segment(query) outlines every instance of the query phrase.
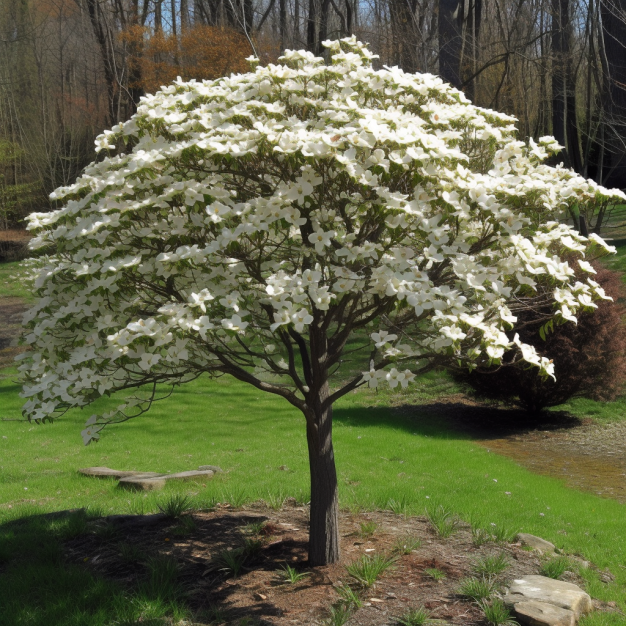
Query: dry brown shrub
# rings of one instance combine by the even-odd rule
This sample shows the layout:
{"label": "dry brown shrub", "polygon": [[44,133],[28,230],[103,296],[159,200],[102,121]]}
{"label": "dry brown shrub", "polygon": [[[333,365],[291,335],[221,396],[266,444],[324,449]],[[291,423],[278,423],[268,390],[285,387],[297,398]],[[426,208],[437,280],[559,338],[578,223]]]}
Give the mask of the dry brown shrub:
{"label": "dry brown shrub", "polygon": [[166,35],[161,30],[151,35],[141,26],[133,26],[122,32],[121,39],[129,45],[131,73],[134,78],[130,86],[151,93],[168,84],[179,76],[184,79],[213,79],[233,73],[246,71],[250,68],[245,60],[251,53],[250,45],[243,35],[231,29],[200,25],[196,25],[177,35]]}
{"label": "dry brown shrub", "polygon": [[[538,318],[547,311],[528,310],[522,313],[517,313],[518,321],[511,335],[518,331],[521,340],[535,347],[538,353],[554,360],[556,381],[538,376],[537,369],[522,362],[512,365],[506,365],[494,370],[476,370],[472,373],[455,371],[454,376],[469,385],[478,397],[493,399],[519,405],[530,412],[538,412],[547,407],[559,405],[574,397],[585,397],[602,401],[613,400],[624,389],[626,381],[626,327],[624,319],[626,312],[623,302],[626,297],[626,292],[620,274],[596,265],[597,274],[594,278],[615,301],[597,301],[598,308],[595,312],[579,315],[577,325],[570,322],[557,326],[542,340],[539,331],[544,321]],[[509,364],[513,357],[513,352],[505,354],[503,361]]]}

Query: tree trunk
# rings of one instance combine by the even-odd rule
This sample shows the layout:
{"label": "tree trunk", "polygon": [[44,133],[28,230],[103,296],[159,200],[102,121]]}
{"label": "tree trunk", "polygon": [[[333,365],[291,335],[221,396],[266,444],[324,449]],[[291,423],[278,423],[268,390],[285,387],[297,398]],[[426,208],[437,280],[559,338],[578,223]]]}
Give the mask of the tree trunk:
{"label": "tree trunk", "polygon": [[600,4],[601,10],[603,50],[606,60],[606,85],[603,95],[604,122],[603,127],[604,141],[603,145],[602,184],[611,187],[626,188],[626,64],[624,60],[626,56],[626,0],[603,0]]}
{"label": "tree trunk", "polygon": [[309,563],[313,567],[337,562],[340,556],[338,522],[337,479],[332,441],[332,407],[322,411],[322,403],[328,396],[328,383],[325,383],[318,395],[318,399],[307,417],[307,439],[309,455],[311,489],[310,522]]}
{"label": "tree trunk", "polygon": [[553,62],[552,85],[553,117],[553,134],[556,140],[565,147],[565,164],[580,173],[582,169],[578,132],[575,97],[575,78],[572,67],[571,24],[571,11],[570,0],[552,0],[552,44]]}
{"label": "tree trunk", "polygon": [[442,79],[457,88],[461,89],[461,70],[460,66],[462,45],[462,35],[461,28],[463,21],[463,11],[464,5],[461,0],[439,0],[438,7],[439,62],[439,73]]}

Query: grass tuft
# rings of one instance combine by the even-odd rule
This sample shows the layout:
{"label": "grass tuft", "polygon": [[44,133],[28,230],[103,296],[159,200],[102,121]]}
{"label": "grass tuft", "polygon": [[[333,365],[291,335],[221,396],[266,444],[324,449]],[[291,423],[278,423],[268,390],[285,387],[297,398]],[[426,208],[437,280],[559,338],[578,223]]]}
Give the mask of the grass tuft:
{"label": "grass tuft", "polygon": [[543,563],[540,572],[543,576],[558,580],[571,565],[570,560],[566,557],[554,557]]}
{"label": "grass tuft", "polygon": [[428,568],[424,570],[424,574],[433,580],[439,582],[444,580],[448,577],[445,572],[437,568]]}
{"label": "grass tuft", "polygon": [[241,572],[248,558],[248,555],[243,546],[235,549],[228,549],[220,551],[215,560],[215,564],[218,570],[224,573],[225,575],[237,578]]}
{"label": "grass tuft", "polygon": [[343,583],[335,587],[336,591],[340,597],[343,603],[353,606],[355,609],[363,607],[363,602],[359,595],[350,585]]}
{"label": "grass tuft", "polygon": [[382,574],[388,569],[393,567],[398,557],[379,554],[374,556],[364,555],[356,561],[346,566],[347,571],[357,582],[361,587],[366,588],[371,587]]}
{"label": "grass tuft", "polygon": [[403,498],[397,499],[391,498],[387,501],[386,508],[392,512],[397,515],[401,515],[405,517],[408,517],[410,510],[410,506],[406,498],[402,497]]}
{"label": "grass tuft", "polygon": [[359,526],[361,526],[357,532],[358,536],[363,539],[369,539],[375,534],[380,525],[372,521],[368,521],[366,522],[361,522]]}
{"label": "grass tuft", "polygon": [[431,618],[431,613],[425,607],[421,606],[417,608],[409,610],[401,616],[396,619],[398,625],[405,626],[426,626],[435,622]]}
{"label": "grass tuft", "polygon": [[148,577],[140,586],[141,593],[151,600],[161,601],[166,603],[178,600],[182,594],[182,589],[178,581],[179,569],[176,561],[171,558],[162,556],[153,556],[147,560],[146,565],[148,572]]}
{"label": "grass tuft", "polygon": [[396,539],[393,545],[391,550],[392,554],[399,555],[406,555],[410,554],[421,547],[421,541],[419,538],[408,535],[407,536]]}
{"label": "grass tuft", "polygon": [[355,609],[350,605],[342,603],[337,603],[339,604],[332,605],[329,610],[329,615],[324,624],[327,626],[342,626],[347,623]]}
{"label": "grass tuft", "polygon": [[501,599],[495,598],[490,601],[484,600],[478,603],[485,615],[485,621],[491,626],[518,626],[518,624],[512,617],[509,610]]}
{"label": "grass tuft", "polygon": [[448,509],[442,505],[440,505],[426,510],[427,517],[432,527],[440,538],[448,538],[458,530],[461,521]]}
{"label": "grass tuft", "polygon": [[484,577],[478,578],[476,577],[468,577],[460,581],[458,589],[458,594],[479,603],[484,600],[487,600],[495,590],[495,584],[492,578]]}
{"label": "grass tuft", "polygon": [[509,562],[505,553],[501,552],[500,553],[486,556],[478,559],[473,563],[472,568],[473,572],[478,576],[487,577],[494,577],[506,570],[509,565]]}
{"label": "grass tuft", "polygon": [[472,527],[472,542],[475,547],[481,547],[481,546],[494,541],[493,535],[483,528],[477,527]]}
{"label": "grass tuft", "polygon": [[300,582],[311,574],[308,572],[299,572],[294,568],[285,563],[277,573],[277,575],[282,583],[286,584],[290,584],[294,585]]}
{"label": "grass tuft", "polygon": [[188,496],[181,494],[171,494],[162,501],[157,503],[158,509],[165,515],[170,518],[176,519],[193,508],[190,498]]}

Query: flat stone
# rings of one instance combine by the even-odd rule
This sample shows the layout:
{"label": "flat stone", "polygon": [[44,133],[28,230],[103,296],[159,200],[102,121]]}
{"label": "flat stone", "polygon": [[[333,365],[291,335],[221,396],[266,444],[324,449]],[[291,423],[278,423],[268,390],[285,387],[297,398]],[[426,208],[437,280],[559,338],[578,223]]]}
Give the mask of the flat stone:
{"label": "flat stone", "polygon": [[538,575],[528,575],[521,579],[514,580],[504,598],[505,603],[510,606],[525,602],[532,601],[544,602],[573,612],[576,618],[592,610],[591,597],[575,584],[561,581]]}
{"label": "flat stone", "polygon": [[528,601],[515,604],[514,607],[515,616],[520,623],[526,626],[576,626],[576,616],[573,611],[549,604],[544,602],[534,601]]}
{"label": "flat stone", "polygon": [[550,554],[555,552],[555,545],[539,537],[530,534],[524,533],[518,533],[518,540],[524,545],[529,546],[543,554]]}
{"label": "flat stone", "polygon": [[215,473],[220,473],[224,471],[218,466],[210,465],[203,465],[198,467],[198,471],[203,471],[210,470],[214,472]]}
{"label": "flat stone", "polygon": [[147,477],[149,478],[131,476],[120,479],[118,483],[120,487],[132,490],[142,490],[147,491],[164,489],[167,480],[161,475],[156,477]]}
{"label": "flat stone", "polygon": [[159,476],[159,478],[162,478],[168,481],[171,480],[192,480],[206,478],[212,478],[215,472],[212,470],[208,469],[206,470],[193,470],[180,472],[172,474],[164,474]]}
{"label": "flat stone", "polygon": [[159,473],[149,472],[116,470],[106,467],[90,467],[86,468],[81,468],[77,471],[84,475],[92,477],[110,477],[115,478],[138,477],[156,477],[161,475]]}

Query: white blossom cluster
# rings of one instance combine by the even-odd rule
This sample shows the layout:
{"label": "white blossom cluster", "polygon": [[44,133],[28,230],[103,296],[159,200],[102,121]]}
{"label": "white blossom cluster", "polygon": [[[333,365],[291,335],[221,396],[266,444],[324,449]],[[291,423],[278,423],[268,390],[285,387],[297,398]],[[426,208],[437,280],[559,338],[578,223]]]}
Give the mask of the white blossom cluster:
{"label": "white blossom cluster", "polygon": [[[533,349],[504,333],[516,322],[511,304],[531,296],[539,283],[554,291],[556,318],[573,321],[603,295],[588,260],[612,250],[599,236],[584,237],[557,220],[570,208],[625,200],[620,192],[606,190],[562,167],[548,167],[543,161],[561,148],[551,136],[527,143],[517,140],[513,117],[475,106],[435,75],[406,73],[395,67],[374,70],[370,50],[352,38],[330,43],[331,64],[304,51],[287,51],[278,65],[255,66],[253,71],[211,81],[179,81],[143,99],[133,118],[98,137],[97,148],[107,155],[90,165],[76,183],[51,194],[63,206],[54,212],[31,214],[32,248],[50,256],[35,283],[38,302],[26,315],[25,414],[35,420],[45,419],[68,407],[85,405],[102,395],[147,383],[178,384],[207,371],[234,373],[274,392],[268,380],[279,380],[282,390],[306,398],[310,386],[301,381],[286,347],[292,334],[311,342],[311,332],[326,332],[339,354],[348,335],[362,329],[371,366],[359,383],[407,386],[422,361],[438,357],[495,363],[516,343],[523,358],[550,376],[553,366]],[[115,413],[91,417],[83,435],[88,442]],[[133,408],[130,400],[119,409],[124,416]]]}

